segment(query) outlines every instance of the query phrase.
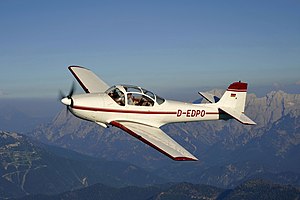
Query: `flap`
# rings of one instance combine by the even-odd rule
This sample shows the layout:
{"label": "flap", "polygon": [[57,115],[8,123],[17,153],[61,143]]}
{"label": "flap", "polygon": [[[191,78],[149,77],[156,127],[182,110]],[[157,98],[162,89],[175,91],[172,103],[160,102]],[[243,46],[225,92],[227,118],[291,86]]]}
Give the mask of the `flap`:
{"label": "flap", "polygon": [[171,158],[171,159],[179,161],[196,161],[199,160],[195,157],[165,133],[160,129],[155,127],[145,125],[136,123],[134,122],[121,122],[113,121],[112,120],[111,125],[115,126],[123,130],[145,143]]}

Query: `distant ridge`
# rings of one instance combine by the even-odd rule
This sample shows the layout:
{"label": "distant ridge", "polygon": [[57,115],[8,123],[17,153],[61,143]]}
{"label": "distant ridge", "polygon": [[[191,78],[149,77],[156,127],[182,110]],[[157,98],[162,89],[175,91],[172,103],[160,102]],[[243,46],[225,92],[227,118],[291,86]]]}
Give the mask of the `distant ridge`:
{"label": "distant ridge", "polygon": [[174,184],[166,188],[161,188],[157,186],[144,187],[133,187],[135,186],[120,188],[109,187],[101,184],[96,184],[86,188],[78,190],[62,193],[63,194],[49,196],[45,195],[32,195],[19,199],[22,200],[29,200],[40,199],[53,200],[57,199],[72,200],[82,200],[86,199],[91,200],[99,200],[97,199],[106,200],[157,200],[161,199],[168,200],[180,199],[189,200],[199,199],[224,200],[234,199],[253,200],[257,199],[264,200],[282,200],[280,199],[292,200],[300,198],[300,190],[294,187],[290,186],[275,184],[271,182],[259,179],[255,179],[246,182],[233,189],[227,189],[227,190],[205,185],[199,185],[187,183],[182,183]]}

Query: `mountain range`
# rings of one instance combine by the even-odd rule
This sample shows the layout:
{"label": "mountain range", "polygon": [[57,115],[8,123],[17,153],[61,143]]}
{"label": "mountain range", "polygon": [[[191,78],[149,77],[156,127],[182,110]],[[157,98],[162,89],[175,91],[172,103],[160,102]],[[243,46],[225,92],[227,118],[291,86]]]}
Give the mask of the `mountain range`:
{"label": "mountain range", "polygon": [[275,184],[271,182],[259,179],[253,179],[255,180],[250,180],[240,185],[233,189],[223,189],[211,186],[198,184],[184,183],[173,184],[169,186],[155,186],[141,187],[133,186],[118,188],[111,187],[101,184],[96,184],[86,188],[70,191],[55,195],[30,195],[22,198],[19,200],[32,200],[36,199],[53,200],[94,200],[98,199],[107,200],[170,200],[190,200],[199,199],[204,200],[208,199],[213,200],[241,200],[239,199],[248,200],[254,200],[258,199],[265,200],[298,199],[300,198],[300,190],[292,186]]}
{"label": "mountain range", "polygon": [[33,139],[21,134],[1,131],[0,134],[0,159],[0,199],[17,199],[21,200],[42,199],[51,200],[58,199],[71,200],[87,199],[91,200],[96,199],[131,199],[151,199],[155,200],[162,199],[268,199],[295,199],[300,198],[300,189],[289,185],[280,185],[269,181],[258,179],[249,180],[239,185],[232,189],[225,189],[207,185],[187,183],[167,183],[161,184],[167,181],[160,178],[136,166],[124,162],[112,161],[105,161],[77,153],[69,150],[43,144]]}
{"label": "mountain range", "polygon": [[[0,131],[0,199],[23,197],[30,199],[42,195],[43,199],[67,199],[71,197],[77,198],[81,192],[86,195],[86,191],[94,190],[98,191],[108,190],[117,195],[126,194],[131,195],[132,191],[136,192],[136,197],[151,199],[189,199],[194,196],[185,197],[181,196],[184,192],[194,195],[196,190],[202,190],[201,195],[196,197],[200,199],[208,198],[213,199],[238,199],[243,195],[249,195],[246,191],[261,195],[268,192],[263,190],[258,194],[259,188],[272,188],[276,191],[290,191],[287,193],[298,195],[298,188],[277,184],[300,186],[300,119],[300,94],[288,94],[281,91],[268,93],[265,97],[257,97],[253,94],[249,94],[246,103],[246,114],[257,122],[257,126],[245,126],[234,120],[207,122],[172,124],[161,127],[164,131],[199,158],[198,162],[180,162],[172,161],[146,145],[116,128],[112,127],[105,129],[93,123],[77,119],[63,110],[49,122],[42,124],[32,131],[22,134],[4,131]],[[223,91],[214,89],[211,93],[221,96]],[[203,191],[213,191],[210,196],[202,197]],[[199,99],[204,104],[206,100]],[[253,190],[248,188],[249,183]]]}
{"label": "mountain range", "polygon": [[[207,184],[225,188],[232,188],[251,178],[264,177],[280,183],[300,185],[300,117],[300,94],[288,94],[281,91],[273,91],[262,97],[258,97],[253,94],[248,94],[245,113],[258,124],[254,126],[245,126],[234,120],[206,122],[172,124],[161,127],[162,129],[184,147],[200,159],[196,162],[176,162],[169,159],[119,129],[112,127],[105,129],[91,122],[84,121],[67,114],[65,110],[61,111],[51,122],[40,126],[30,133],[31,136],[42,142],[74,150],[78,152],[103,159],[129,162],[146,169],[165,179],[172,181],[185,181],[198,184]],[[213,95],[221,96],[224,91],[218,90],[212,90]]]}
{"label": "mountain range", "polygon": [[62,148],[46,145],[24,135],[8,132],[0,131],[0,199],[19,197],[30,194],[54,194],[78,188],[86,187],[93,184],[100,183],[110,186],[118,187],[132,185],[138,185],[143,186],[161,183],[165,181],[149,172],[129,163],[118,161],[107,161],[87,156]]}

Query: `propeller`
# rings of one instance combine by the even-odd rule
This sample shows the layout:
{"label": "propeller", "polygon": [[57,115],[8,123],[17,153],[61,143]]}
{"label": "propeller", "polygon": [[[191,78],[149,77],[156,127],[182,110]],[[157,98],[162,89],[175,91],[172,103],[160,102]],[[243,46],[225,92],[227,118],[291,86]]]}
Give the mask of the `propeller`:
{"label": "propeller", "polygon": [[59,95],[59,99],[63,104],[67,106],[67,115],[69,110],[70,105],[72,107],[74,102],[73,101],[72,97],[76,89],[76,87],[75,82],[73,82],[70,90],[68,94],[69,95],[65,95],[60,89]]}

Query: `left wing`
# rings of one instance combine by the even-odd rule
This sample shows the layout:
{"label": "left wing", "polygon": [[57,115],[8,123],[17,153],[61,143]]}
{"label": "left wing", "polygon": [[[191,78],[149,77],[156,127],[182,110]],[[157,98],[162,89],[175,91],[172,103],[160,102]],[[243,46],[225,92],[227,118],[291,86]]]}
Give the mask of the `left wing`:
{"label": "left wing", "polygon": [[132,122],[124,122],[112,121],[110,124],[119,128],[123,130],[145,143],[174,160],[181,161],[197,161],[198,159],[181,146],[170,137],[161,130],[161,129],[145,125]]}
{"label": "left wing", "polygon": [[83,67],[77,66],[69,66],[69,69],[78,82],[87,94],[88,93],[95,93],[102,92],[106,91],[109,87],[105,82],[101,80],[98,76],[88,69]]}

